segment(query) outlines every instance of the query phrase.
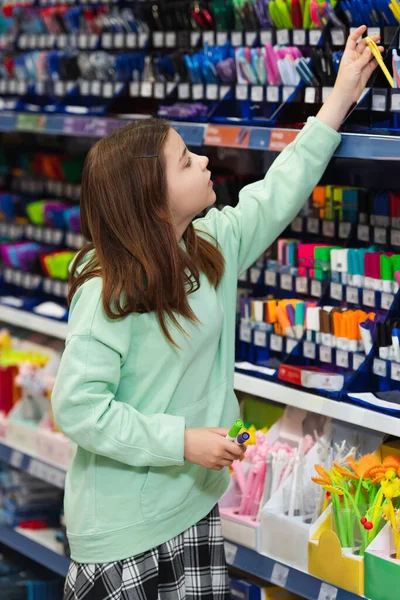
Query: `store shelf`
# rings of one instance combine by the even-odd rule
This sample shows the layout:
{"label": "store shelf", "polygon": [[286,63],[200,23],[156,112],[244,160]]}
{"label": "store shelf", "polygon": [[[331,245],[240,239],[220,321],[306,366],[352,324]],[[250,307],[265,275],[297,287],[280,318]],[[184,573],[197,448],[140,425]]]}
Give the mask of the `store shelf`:
{"label": "store shelf", "polygon": [[[205,145],[260,150],[279,151],[295,139],[299,131],[291,129],[275,129],[249,126],[185,123],[171,122],[188,146],[200,146]],[[7,112],[1,112],[0,117],[0,131],[4,132],[17,131],[59,135],[101,137],[130,122],[130,119],[63,115],[30,114]],[[355,134],[343,133],[342,138],[342,143],[334,155],[339,157],[381,160],[400,160],[400,136],[361,134]]]}
{"label": "store shelf", "polygon": [[400,435],[400,419],[336,400],[332,400],[311,392],[289,387],[282,384],[235,372],[234,385],[235,390],[244,392],[287,405],[293,406],[319,414],[373,430],[398,436]]}
{"label": "store shelf", "polygon": [[66,472],[66,468],[44,459],[34,454],[33,452],[25,450],[17,446],[1,440],[0,445],[0,460],[31,475],[49,483],[61,489],[64,489],[65,478]]}
{"label": "store shelf", "polygon": [[65,577],[69,567],[69,559],[58,552],[58,545],[54,538],[55,530],[50,529],[44,530],[24,530],[17,527],[17,530],[3,525],[0,529],[0,542],[58,574]]}
{"label": "store shelf", "polygon": [[227,561],[231,567],[252,575],[262,580],[273,583],[280,586],[309,600],[360,600],[360,596],[332,586],[309,574],[287,566],[277,562],[270,558],[245,547],[229,542],[225,542],[225,549]]}
{"label": "store shelf", "polygon": [[20,327],[61,339],[65,339],[67,334],[67,323],[63,322],[59,322],[53,319],[41,316],[22,310],[2,305],[0,305],[0,323],[4,323]]}

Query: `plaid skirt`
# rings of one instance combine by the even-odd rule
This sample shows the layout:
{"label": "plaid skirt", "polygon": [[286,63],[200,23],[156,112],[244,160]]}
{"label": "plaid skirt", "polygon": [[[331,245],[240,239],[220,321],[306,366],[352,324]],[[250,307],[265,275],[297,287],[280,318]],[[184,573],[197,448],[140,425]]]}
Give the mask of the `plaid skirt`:
{"label": "plaid skirt", "polygon": [[228,586],[228,576],[218,507],[216,506],[206,517],[184,532],[171,540],[155,548],[131,558],[115,562],[100,564],[80,564],[71,562],[65,585],[64,600],[228,600],[230,596]]}

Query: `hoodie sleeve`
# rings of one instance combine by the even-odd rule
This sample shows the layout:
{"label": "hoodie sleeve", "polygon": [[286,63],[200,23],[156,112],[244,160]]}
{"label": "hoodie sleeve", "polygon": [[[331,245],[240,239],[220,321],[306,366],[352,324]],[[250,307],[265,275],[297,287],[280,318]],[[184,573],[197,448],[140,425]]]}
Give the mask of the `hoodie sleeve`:
{"label": "hoodie sleeve", "polygon": [[102,455],[135,467],[180,465],[184,463],[184,441],[185,421],[183,417],[162,414],[144,415],[134,408],[134,397],[130,404],[117,400],[117,395],[121,374],[121,368],[131,343],[134,343],[133,319],[109,320],[103,309],[101,299],[101,278],[94,278],[83,285],[75,295],[71,308],[68,337],[52,396],[52,405],[55,421],[59,429],[81,447],[96,454]]}
{"label": "hoodie sleeve", "polygon": [[315,118],[310,118],[306,126],[296,138],[279,156],[268,171],[264,179],[249,185],[241,190],[238,204],[235,208],[227,207],[222,210],[212,209],[206,217],[195,222],[196,229],[212,236],[218,241],[226,261],[236,261],[238,276],[251,266],[293,220],[319,181],[341,139],[341,135]]}

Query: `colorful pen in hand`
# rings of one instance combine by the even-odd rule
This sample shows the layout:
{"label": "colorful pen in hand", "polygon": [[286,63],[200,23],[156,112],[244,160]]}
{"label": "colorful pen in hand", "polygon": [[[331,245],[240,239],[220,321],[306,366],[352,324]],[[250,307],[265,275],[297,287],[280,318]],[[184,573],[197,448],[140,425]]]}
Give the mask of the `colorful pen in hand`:
{"label": "colorful pen in hand", "polygon": [[239,445],[243,445],[250,437],[250,434],[247,432],[242,432],[237,436],[236,441]]}
{"label": "colorful pen in hand", "polygon": [[228,439],[232,441],[235,441],[240,431],[244,426],[244,422],[239,419],[237,419],[229,431],[226,437],[226,439]]}

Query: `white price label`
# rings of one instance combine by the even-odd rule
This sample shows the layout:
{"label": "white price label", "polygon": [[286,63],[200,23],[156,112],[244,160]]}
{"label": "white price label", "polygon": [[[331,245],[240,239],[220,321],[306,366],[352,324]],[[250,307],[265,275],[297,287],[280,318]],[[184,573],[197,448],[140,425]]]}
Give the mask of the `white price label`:
{"label": "white price label", "polygon": [[152,95],[152,83],[148,81],[143,81],[140,86],[140,93],[141,97],[151,97]]}
{"label": "white price label", "polygon": [[279,45],[288,45],[289,43],[289,33],[288,29],[281,29],[276,31],[276,37],[278,46]]}
{"label": "white price label", "polygon": [[139,35],[138,40],[139,48],[143,48],[146,47],[147,44],[149,39],[149,34],[146,32],[140,32]]}
{"label": "white price label", "polygon": [[346,287],[346,301],[350,303],[357,304],[359,303],[359,292],[357,288],[348,286],[350,287]]}
{"label": "white price label", "polygon": [[283,348],[283,337],[275,334],[271,334],[270,339],[270,346],[271,350],[278,352],[282,352]]}
{"label": "white price label", "polygon": [[370,229],[368,225],[359,224],[357,228],[357,236],[358,240],[366,242],[369,242],[370,238]]}
{"label": "white price label", "polygon": [[234,564],[236,557],[238,549],[238,547],[234,544],[227,541],[224,541],[225,556],[227,564],[232,566]]}
{"label": "white price label", "polygon": [[292,221],[291,226],[292,231],[300,233],[303,229],[303,221],[302,217],[297,217]]}
{"label": "white price label", "polygon": [[321,362],[330,363],[332,363],[332,348],[328,346],[320,346],[319,351],[319,357]]}
{"label": "white price label", "polygon": [[364,362],[366,358],[365,355],[355,353],[354,355],[353,353],[353,370],[355,371],[359,370],[361,366]]}
{"label": "white price label", "polygon": [[20,451],[13,450],[10,457],[10,465],[17,469],[21,467],[22,465],[23,460],[24,456],[23,453],[19,452]]}
{"label": "white price label", "polygon": [[243,45],[243,33],[240,31],[232,31],[231,34],[231,43],[233,47],[238,47]]}
{"label": "white price label", "polygon": [[112,98],[114,90],[112,82],[107,82],[103,83],[103,89],[102,94],[104,98]]}
{"label": "white price label", "polygon": [[166,94],[167,96],[171,95],[174,91],[176,87],[176,82],[167,82],[166,87]]}
{"label": "white price label", "polygon": [[306,87],[305,89],[304,98],[304,102],[307,104],[315,104],[316,100],[316,88],[312,87]]}
{"label": "white price label", "polygon": [[269,286],[276,287],[277,283],[277,273],[274,271],[270,270],[266,270],[265,273],[265,285]]}
{"label": "white price label", "polygon": [[293,289],[293,276],[289,274],[282,274],[280,277],[280,287],[284,290],[288,291],[292,291]]}
{"label": "white price label", "polygon": [[337,596],[338,590],[337,588],[328,584],[322,581],[318,597],[318,600],[336,600]]}
{"label": "white price label", "polygon": [[308,219],[307,217],[307,232],[310,233],[315,234],[319,234],[319,219],[313,217],[309,217]]}
{"label": "white price label", "polygon": [[283,102],[286,102],[291,97],[295,90],[295,87],[291,86],[284,86],[282,92],[282,98]]}
{"label": "white price label", "polygon": [[314,297],[321,297],[322,293],[322,285],[321,281],[314,279],[312,279],[311,282],[311,295]]}
{"label": "white price label", "polygon": [[267,102],[274,103],[278,102],[279,100],[279,87],[277,86],[268,86],[266,92],[266,94]]}
{"label": "white price label", "polygon": [[153,32],[153,44],[155,48],[160,48],[164,46],[164,33],[160,31],[157,31]]}
{"label": "white price label", "polygon": [[308,278],[306,277],[296,277],[295,282],[295,288],[297,293],[306,294],[308,294]]}
{"label": "white price label", "polygon": [[98,80],[95,80],[91,82],[91,94],[94,96],[101,96],[102,82]]}
{"label": "white price label", "polygon": [[318,45],[320,41],[321,37],[321,31],[319,30],[310,30],[309,33],[309,45],[314,46]]}
{"label": "white price label", "polygon": [[400,248],[400,230],[394,229],[392,229],[391,232],[391,244],[395,246],[399,246]]}
{"label": "white price label", "polygon": [[227,95],[231,90],[231,86],[227,85],[220,85],[219,90],[219,100],[224,100]]}
{"label": "white price label", "polygon": [[392,92],[391,99],[391,110],[395,112],[400,111],[400,94]]}
{"label": "white price label", "polygon": [[201,32],[197,31],[192,31],[191,34],[190,38],[190,42],[192,47],[196,47],[200,44],[201,36]]}
{"label": "white price label", "polygon": [[126,37],[126,42],[127,48],[136,48],[137,44],[137,34],[135,33],[128,33]]}
{"label": "white price label", "polygon": [[249,47],[251,47],[255,44],[257,37],[257,32],[253,31],[246,31],[245,36],[245,45]]}
{"label": "white price label", "polygon": [[250,270],[250,281],[252,284],[256,284],[259,280],[261,276],[261,269],[260,269],[256,267],[252,267]]}
{"label": "white price label", "polygon": [[214,46],[215,44],[215,35],[214,31],[206,31],[204,32],[203,33],[203,44],[207,44],[211,46]]}
{"label": "white price label", "polygon": [[375,295],[375,290],[365,289],[363,291],[363,304],[366,306],[375,308],[376,304]]}
{"label": "white price label", "polygon": [[322,100],[323,104],[327,100],[333,89],[332,87],[328,87],[324,86],[322,89]]}
{"label": "white price label", "polygon": [[273,567],[272,572],[270,579],[270,582],[280,587],[285,588],[288,578],[290,570],[287,566],[282,565],[279,563],[275,563]]}
{"label": "white price label", "polygon": [[400,231],[400,218],[398,217],[392,217],[391,221],[392,227],[395,229],[399,229]]}
{"label": "white price label", "polygon": [[60,96],[64,96],[65,92],[65,83],[62,81],[57,81],[55,84],[55,95]]}
{"label": "white price label", "polygon": [[91,34],[88,36],[89,40],[88,44],[90,49],[96,49],[99,40],[99,36],[95,34]]}
{"label": "white price label", "polygon": [[307,358],[314,359],[316,358],[316,344],[312,342],[305,341],[303,344],[303,356]]}
{"label": "white price label", "polygon": [[347,351],[341,350],[337,350],[336,353],[336,365],[343,368],[348,368],[349,366],[349,354]]}
{"label": "white price label", "polygon": [[204,95],[204,88],[202,84],[195,84],[193,85],[192,86],[192,99],[195,100],[199,100],[203,99]]}
{"label": "white price label", "polygon": [[396,381],[400,381],[400,364],[395,362],[392,362],[391,365],[391,372],[390,370],[391,376],[390,374],[391,379]]}
{"label": "white price label", "polygon": [[161,99],[165,98],[165,84],[160,82],[158,82],[154,84],[154,97],[157,99]]}
{"label": "white price label", "polygon": [[114,47],[118,49],[120,49],[124,47],[125,43],[125,34],[120,32],[119,33],[115,33],[114,38]]}
{"label": "white price label", "polygon": [[248,86],[243,84],[237,84],[236,87],[236,99],[242,101],[247,100],[248,98]]}
{"label": "white price label", "polygon": [[85,80],[84,80],[80,82],[80,94],[83,96],[88,96],[90,92],[90,82]]}
{"label": "white price label", "polygon": [[381,377],[386,377],[387,375],[387,364],[385,360],[375,358],[373,362],[373,373]]}
{"label": "white price label", "polygon": [[349,222],[340,222],[339,225],[339,238],[342,239],[347,239],[351,231],[351,223]]}
{"label": "white price label", "polygon": [[211,101],[215,101],[218,100],[219,94],[219,89],[217,84],[207,84],[206,87],[206,99]]}
{"label": "white price label", "polygon": [[264,30],[260,32],[260,37],[261,45],[271,44],[273,40],[273,35],[272,30]]}
{"label": "white price label", "polygon": [[182,100],[186,100],[190,98],[190,88],[189,83],[179,83],[178,88],[178,98]]}
{"label": "white price label", "polygon": [[379,244],[386,244],[387,242],[387,231],[385,228],[381,227],[375,227],[374,230],[374,243]]}
{"label": "white price label", "polygon": [[303,29],[295,29],[297,30],[293,30],[293,44],[296,46],[305,46],[306,44],[306,31]]}
{"label": "white price label", "polygon": [[331,298],[341,301],[343,298],[343,289],[342,284],[331,282],[330,287],[330,294]]}
{"label": "white price label", "polygon": [[68,44],[68,40],[67,35],[63,34],[58,34],[56,40],[57,38],[57,42],[58,48],[62,49],[66,47]]}
{"label": "white price label", "polygon": [[382,292],[381,297],[381,308],[385,310],[389,310],[392,305],[394,298],[393,294]]}
{"label": "white price label", "polygon": [[381,31],[379,27],[368,27],[367,31],[367,35],[370,37],[377,36],[381,37]]}
{"label": "white price label", "polygon": [[172,48],[176,47],[177,43],[176,32],[172,31],[168,31],[170,32],[166,32],[165,37],[165,44],[167,48]]}
{"label": "white price label", "polygon": [[266,347],[267,345],[266,331],[256,330],[254,332],[254,345],[257,346],[262,347]]}
{"label": "white price label", "polygon": [[251,89],[251,101],[254,102],[262,102],[263,100],[263,87],[261,86],[252,86]]}
{"label": "white price label", "polygon": [[333,221],[327,220],[323,220],[322,225],[322,231],[324,236],[329,237],[334,237],[335,235],[335,222]]}
{"label": "white price label", "polygon": [[228,33],[224,31],[218,31],[216,34],[216,43],[218,46],[222,46],[225,45],[228,40]]}
{"label": "white price label", "polygon": [[291,338],[287,338],[286,343],[286,353],[289,354],[298,346],[299,342],[299,340]]}
{"label": "white price label", "polygon": [[83,49],[87,48],[88,44],[88,38],[87,34],[83,33],[78,35],[78,42],[79,48]]}
{"label": "white price label", "polygon": [[387,96],[386,92],[379,93],[375,92],[373,92],[372,97],[372,110],[375,111],[381,112],[385,112],[387,108]]}
{"label": "white price label", "polygon": [[239,340],[245,342],[250,343],[251,341],[251,333],[252,331],[250,326],[242,323],[240,326],[239,335]]}
{"label": "white price label", "polygon": [[333,46],[344,46],[345,44],[345,34],[343,30],[339,28],[333,28],[330,33],[331,33],[331,37]]}
{"label": "white price label", "polygon": [[101,43],[103,48],[107,48],[108,49],[112,48],[112,34],[108,32],[107,33],[103,33],[101,37]]}

